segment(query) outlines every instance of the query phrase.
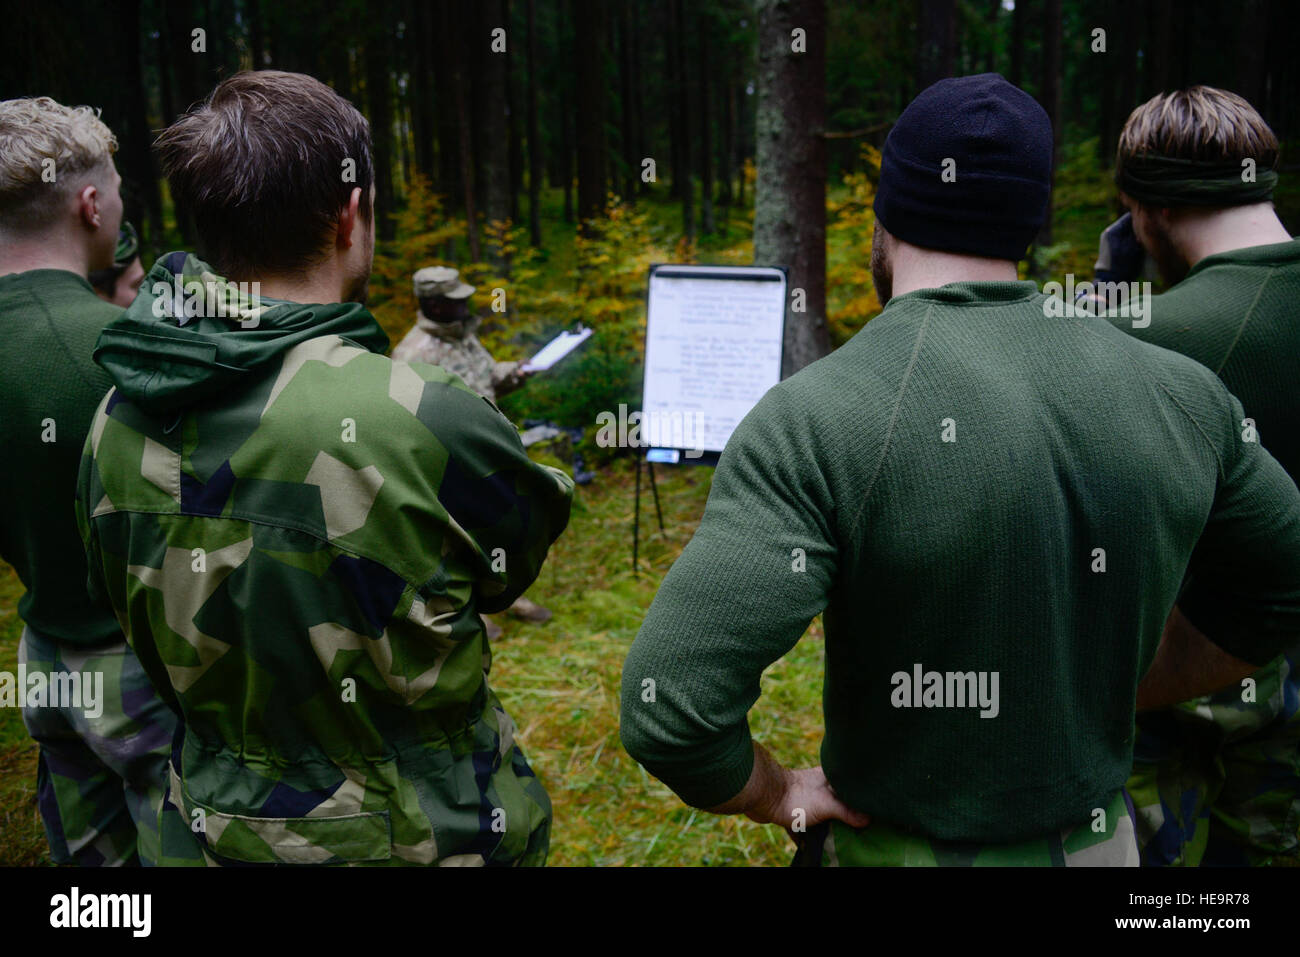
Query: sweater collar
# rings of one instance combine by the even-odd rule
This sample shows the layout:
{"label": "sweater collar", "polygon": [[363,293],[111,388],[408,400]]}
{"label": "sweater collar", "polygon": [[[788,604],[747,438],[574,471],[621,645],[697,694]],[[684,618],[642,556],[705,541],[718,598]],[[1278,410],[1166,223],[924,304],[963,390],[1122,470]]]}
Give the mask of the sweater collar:
{"label": "sweater collar", "polygon": [[888,305],[892,306],[896,302],[915,299],[957,305],[977,305],[1026,301],[1039,294],[1038,286],[1031,280],[1011,281],[964,281],[949,283],[941,287],[919,289],[891,298]]}
{"label": "sweater collar", "polygon": [[1263,266],[1284,265],[1300,263],[1300,239],[1293,239],[1287,242],[1245,247],[1214,254],[1205,257],[1196,263],[1188,272],[1188,277],[1217,265],[1242,265]]}
{"label": "sweater collar", "polygon": [[66,269],[56,268],[39,268],[0,276],[0,281],[8,283],[18,283],[23,284],[34,283],[46,287],[53,285],[75,286],[94,294],[94,288],[86,277]]}

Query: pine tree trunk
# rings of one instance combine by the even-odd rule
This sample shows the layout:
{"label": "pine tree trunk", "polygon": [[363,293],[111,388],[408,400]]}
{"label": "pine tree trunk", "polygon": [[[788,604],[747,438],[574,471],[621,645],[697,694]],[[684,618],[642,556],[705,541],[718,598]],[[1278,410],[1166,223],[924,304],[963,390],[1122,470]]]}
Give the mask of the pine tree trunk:
{"label": "pine tree trunk", "polygon": [[539,204],[541,182],[543,175],[543,159],[538,120],[536,78],[535,67],[537,55],[535,0],[527,0],[527,132],[529,163],[529,228],[531,245],[535,248],[541,248],[542,240]]}
{"label": "pine tree trunk", "polygon": [[711,72],[710,36],[712,24],[702,15],[698,21],[699,25],[698,36],[699,46],[700,146],[701,202],[701,232],[707,236],[716,230],[713,205],[713,157],[710,70]]}
{"label": "pine tree trunk", "polygon": [[581,228],[587,229],[589,221],[602,217],[605,204],[605,89],[604,50],[606,35],[605,0],[578,0],[575,7],[577,85],[576,96],[576,118],[578,181],[578,215]]}
{"label": "pine tree trunk", "polygon": [[[1062,0],[1044,0],[1043,23],[1043,53],[1041,91],[1040,100],[1051,121],[1053,130],[1053,184],[1055,171],[1060,156],[1062,137],[1060,76],[1061,72],[1062,14]],[[1038,245],[1049,245],[1052,241],[1052,213],[1054,198],[1054,187],[1049,196],[1047,214],[1037,239]]]}
{"label": "pine tree trunk", "polygon": [[[825,213],[826,176],[825,121],[826,12],[824,0],[758,0],[758,99],[756,125],[758,179],[755,192],[754,242],[756,265],[787,265],[791,292],[803,290],[804,312],[787,311],[783,361],[783,378],[830,352],[825,312],[826,246]],[[806,52],[792,52],[792,32],[796,27],[806,30]]]}

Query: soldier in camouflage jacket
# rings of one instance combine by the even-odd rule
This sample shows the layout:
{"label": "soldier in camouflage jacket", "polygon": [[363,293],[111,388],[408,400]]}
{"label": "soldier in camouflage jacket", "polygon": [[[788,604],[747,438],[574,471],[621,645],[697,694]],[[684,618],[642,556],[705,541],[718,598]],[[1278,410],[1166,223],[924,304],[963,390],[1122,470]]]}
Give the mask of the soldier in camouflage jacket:
{"label": "soldier in camouflage jacket", "polygon": [[[115,383],[95,414],[79,478],[77,508],[94,588],[106,595],[151,680],[185,722],[171,759],[168,793],[161,810],[162,863],[430,864],[543,863],[549,840],[550,803],[515,742],[515,726],[487,683],[490,654],[478,613],[504,609],[535,579],[549,547],[567,524],[572,488],[569,476],[529,461],[510,422],[454,375],[435,366],[386,358],[387,339],[365,307],[352,303],[309,305],[262,299],[258,305],[191,256],[175,252],[156,263],[131,309],[102,334],[96,357]],[[182,318],[173,289],[178,279],[219,289],[215,307]]]}
{"label": "soldier in camouflage jacket", "polygon": [[440,366],[458,376],[473,390],[493,401],[522,385],[527,375],[517,362],[496,362],[475,335],[479,320],[472,317],[467,302],[475,288],[460,280],[458,270],[445,267],[427,267],[416,272],[413,277],[414,292],[420,306],[415,325],[392,351],[393,359],[416,360]]}

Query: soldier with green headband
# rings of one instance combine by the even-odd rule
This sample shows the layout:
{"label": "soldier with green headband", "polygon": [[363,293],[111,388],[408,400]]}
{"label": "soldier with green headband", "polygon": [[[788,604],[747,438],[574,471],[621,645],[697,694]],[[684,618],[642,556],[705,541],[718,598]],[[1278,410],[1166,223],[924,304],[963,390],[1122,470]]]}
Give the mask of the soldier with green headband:
{"label": "soldier with green headband", "polygon": [[119,233],[112,266],[89,273],[89,280],[100,298],[120,307],[129,306],[134,299],[144,279],[145,274],[141,263],[139,238],[132,224],[124,220]]}
{"label": "soldier with green headband", "polygon": [[[1300,476],[1300,326],[1295,319],[1300,297],[1300,247],[1280,221],[1270,200],[1278,178],[1279,143],[1267,124],[1243,98],[1222,90],[1199,86],[1154,97],[1131,114],[1120,137],[1115,179],[1129,212],[1103,234],[1097,279],[1121,282],[1136,279],[1148,253],[1170,288],[1147,303],[1141,321],[1116,313],[1110,321],[1136,338],[1185,354],[1215,373],[1244,407],[1237,427],[1243,442],[1262,444],[1294,479]],[[1295,644],[1237,686],[1139,718],[1134,770],[1128,786],[1137,811],[1138,834],[1145,865],[1264,864],[1297,857],[1300,847],[1300,647]],[[1181,481],[1173,474],[1152,479]],[[1194,574],[1185,587],[1197,587]]]}

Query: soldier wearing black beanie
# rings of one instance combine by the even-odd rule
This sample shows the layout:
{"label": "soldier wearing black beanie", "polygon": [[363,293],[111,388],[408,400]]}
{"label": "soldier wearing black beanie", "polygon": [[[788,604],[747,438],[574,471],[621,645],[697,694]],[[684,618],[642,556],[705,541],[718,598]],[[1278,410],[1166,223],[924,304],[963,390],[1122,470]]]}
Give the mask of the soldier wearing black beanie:
{"label": "soldier wearing black beanie", "polygon": [[[1177,353],[1138,342],[1096,315],[1064,315],[1015,268],[1045,214],[1052,158],[1051,124],[1033,100],[994,74],[942,81],[926,90],[902,115],[885,147],[872,258],[883,310],[845,345],[770,389],[733,433],[718,465],[701,525],[664,580],[624,665],[621,740],[628,753],[694,807],[780,824],[801,840],[801,864],[1137,865],[1134,805],[1123,790],[1133,762],[1135,712],[1236,682],[1300,637],[1300,490],[1260,443],[1240,440],[1241,406],[1208,369]],[[766,667],[788,652],[818,614],[824,615],[825,730],[818,767],[785,770],[751,735],[747,717]]]}
{"label": "soldier wearing black beanie", "polygon": [[941,80],[923,91],[902,113],[883,146],[881,177],[873,206],[878,223],[893,236],[920,247],[1013,261],[1021,259],[1044,219],[1050,191],[1054,136],[1048,115],[1033,98],[995,73]]}

